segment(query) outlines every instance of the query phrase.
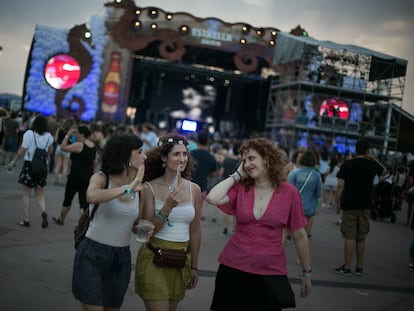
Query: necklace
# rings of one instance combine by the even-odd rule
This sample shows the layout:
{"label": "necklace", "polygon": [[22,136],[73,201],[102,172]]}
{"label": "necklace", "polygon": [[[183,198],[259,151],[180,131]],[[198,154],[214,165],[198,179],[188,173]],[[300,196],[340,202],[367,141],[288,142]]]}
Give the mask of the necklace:
{"label": "necklace", "polygon": [[259,200],[263,200],[264,196],[268,193],[274,189],[272,188],[265,190],[262,194],[256,189],[258,188],[255,188],[255,192],[256,192],[259,198]]}

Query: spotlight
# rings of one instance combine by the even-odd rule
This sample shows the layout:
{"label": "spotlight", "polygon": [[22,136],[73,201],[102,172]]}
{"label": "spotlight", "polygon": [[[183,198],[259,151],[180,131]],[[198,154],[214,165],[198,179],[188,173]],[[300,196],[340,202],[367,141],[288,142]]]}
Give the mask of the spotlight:
{"label": "spotlight", "polygon": [[275,44],[275,40],[270,40],[269,43],[269,45],[274,46]]}
{"label": "spotlight", "polygon": [[264,29],[262,28],[258,28],[260,29],[256,29],[256,33],[259,37],[263,37],[265,33]]}
{"label": "spotlight", "polygon": [[140,21],[135,21],[133,24],[133,28],[137,29],[141,28],[142,25]]}
{"label": "spotlight", "polygon": [[242,26],[242,32],[243,34],[247,34],[250,30],[250,26],[246,24]]}
{"label": "spotlight", "polygon": [[84,34],[84,37],[87,39],[91,38],[92,35],[90,31],[86,31]]}
{"label": "spotlight", "polygon": [[246,44],[246,39],[245,38],[241,38],[240,41],[241,44]]}
{"label": "spotlight", "polygon": [[168,20],[172,20],[173,19],[173,15],[169,13],[169,14],[166,15],[166,19]]}
{"label": "spotlight", "polygon": [[158,17],[158,10],[154,9],[150,9],[148,12],[148,15],[149,17],[154,19]]}
{"label": "spotlight", "polygon": [[135,12],[136,15],[140,15],[141,14],[141,10],[139,9],[138,8]]}
{"label": "spotlight", "polygon": [[156,23],[152,23],[154,24],[151,24],[151,29],[156,29],[157,28],[157,24]]}
{"label": "spotlight", "polygon": [[273,30],[271,33],[272,37],[276,37],[277,35],[277,31]]}
{"label": "spotlight", "polygon": [[185,25],[182,25],[179,30],[180,33],[184,34],[188,34],[190,29],[189,26]]}

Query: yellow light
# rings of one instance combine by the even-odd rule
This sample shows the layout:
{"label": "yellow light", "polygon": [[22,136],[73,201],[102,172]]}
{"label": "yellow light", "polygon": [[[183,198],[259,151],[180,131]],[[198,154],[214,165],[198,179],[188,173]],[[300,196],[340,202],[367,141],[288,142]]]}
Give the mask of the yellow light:
{"label": "yellow light", "polygon": [[140,15],[141,14],[141,10],[137,9],[135,13],[136,15]]}
{"label": "yellow light", "polygon": [[246,41],[243,37],[240,41],[241,44],[246,44]]}
{"label": "yellow light", "polygon": [[157,27],[157,24],[153,23],[152,25],[151,23],[151,28],[154,29],[158,28]]}
{"label": "yellow light", "polygon": [[171,14],[169,14],[166,16],[167,20],[172,20],[173,19],[173,15]]}
{"label": "yellow light", "polygon": [[269,43],[272,47],[273,46],[275,45],[275,41],[274,40],[270,40]]}
{"label": "yellow light", "polygon": [[84,33],[84,37],[87,39],[91,38],[92,35],[91,32],[87,31]]}

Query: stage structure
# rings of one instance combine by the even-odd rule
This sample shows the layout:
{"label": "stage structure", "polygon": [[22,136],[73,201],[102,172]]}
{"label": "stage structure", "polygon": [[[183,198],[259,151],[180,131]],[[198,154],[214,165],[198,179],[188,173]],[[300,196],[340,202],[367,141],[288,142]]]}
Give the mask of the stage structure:
{"label": "stage structure", "polygon": [[358,47],[314,40],[299,26],[288,34],[274,27],[255,27],[246,23],[227,23],[217,18],[199,18],[184,12],[167,12],[157,7],[137,7],[133,0],[116,0],[105,4],[104,15],[93,16],[88,23],[76,25],[69,30],[40,26],[36,27],[27,66],[23,97],[25,109],[64,117],[73,116],[85,121],[100,119],[109,121],[142,123],[151,122],[162,128],[195,131],[204,128],[246,137],[254,131],[264,133],[280,142],[285,149],[299,145],[316,146],[326,145],[345,151],[352,148],[356,138],[364,136],[386,149],[398,149],[398,114],[393,113],[395,107],[401,110],[407,61]]}
{"label": "stage structure", "polygon": [[398,150],[399,134],[407,61],[399,58],[380,53],[358,46],[339,44],[328,41],[318,41],[312,38],[279,32],[274,60],[274,68],[279,74],[272,79],[266,116],[266,130],[268,135],[279,141],[288,148],[301,144],[319,149],[323,146],[329,149],[336,148],[341,152],[353,151],[356,140],[360,137],[365,137],[384,154],[388,150]]}

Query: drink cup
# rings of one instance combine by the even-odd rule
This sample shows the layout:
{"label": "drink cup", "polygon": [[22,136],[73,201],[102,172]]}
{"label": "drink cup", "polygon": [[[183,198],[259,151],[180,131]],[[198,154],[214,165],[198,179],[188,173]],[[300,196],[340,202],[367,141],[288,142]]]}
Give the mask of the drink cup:
{"label": "drink cup", "polygon": [[149,241],[148,233],[152,230],[153,226],[154,226],[152,222],[148,220],[142,219],[140,220],[139,220],[137,228],[137,234],[136,241],[138,242],[145,243]]}

